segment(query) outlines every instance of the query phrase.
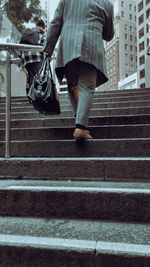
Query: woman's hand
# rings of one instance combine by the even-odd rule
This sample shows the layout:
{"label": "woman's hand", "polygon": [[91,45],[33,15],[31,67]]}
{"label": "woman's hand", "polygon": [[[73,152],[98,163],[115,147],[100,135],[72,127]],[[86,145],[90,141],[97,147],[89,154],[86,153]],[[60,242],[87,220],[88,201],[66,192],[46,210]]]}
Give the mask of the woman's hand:
{"label": "woman's hand", "polygon": [[47,56],[50,62],[52,61],[52,56],[50,55],[46,52],[44,52],[44,55],[46,58]]}

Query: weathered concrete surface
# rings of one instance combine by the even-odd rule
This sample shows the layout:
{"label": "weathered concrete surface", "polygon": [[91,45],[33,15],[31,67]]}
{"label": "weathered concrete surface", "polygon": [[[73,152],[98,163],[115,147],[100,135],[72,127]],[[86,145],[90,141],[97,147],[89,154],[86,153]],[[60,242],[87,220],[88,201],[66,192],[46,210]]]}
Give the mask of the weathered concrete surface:
{"label": "weathered concrete surface", "polygon": [[[119,142],[119,138],[129,139],[130,138],[134,140],[136,138],[150,138],[150,124],[136,124],[134,125],[114,125],[92,126],[88,127],[88,129],[93,136],[94,139],[111,139],[116,138]],[[11,132],[11,139],[12,141],[16,140],[20,141],[21,140],[60,140],[73,139],[73,132],[75,127],[67,126],[69,127],[62,126],[64,127],[52,127],[48,126],[50,127],[33,127],[12,129]],[[5,129],[1,129],[0,141],[4,141],[5,139]]]}
{"label": "weathered concrete surface", "polygon": [[2,240],[0,248],[0,253],[2,266],[13,266],[17,267],[22,266],[34,266],[45,267],[50,266],[59,267],[61,266],[68,267],[72,266],[77,267],[81,267],[88,266],[86,267],[111,266],[119,266],[120,262],[123,267],[127,266],[134,267],[132,266],[142,267],[140,266],[148,267],[150,263],[150,245],[139,245],[119,243],[112,243],[99,241],[77,240],[49,238],[37,237],[5,235],[1,235],[0,238]]}
{"label": "weathered concrete surface", "polygon": [[37,237],[60,238],[66,239],[87,240],[92,241],[96,240],[100,240],[104,242],[111,242],[133,244],[146,245],[150,245],[150,234],[149,236],[150,228],[150,224],[121,222],[97,220],[90,220],[61,218],[46,218],[48,219],[40,218],[36,218],[14,217],[0,217],[0,235],[11,235],[24,236]]}
{"label": "weathered concrete surface", "polygon": [[37,179],[60,180],[92,180],[90,181],[99,180],[127,180],[134,181],[138,180],[144,182],[145,180],[150,181],[150,158],[114,158],[56,158],[30,158],[12,158],[8,159],[0,158],[0,179]]}
{"label": "weathered concrete surface", "polygon": [[[101,126],[99,125],[106,126],[112,125],[114,126],[119,125],[117,126],[128,125],[145,124],[149,124],[150,122],[150,115],[146,114],[141,114],[143,115],[138,114],[140,115],[132,115],[104,116],[100,116],[90,117],[89,120],[89,126]],[[44,127],[66,127],[66,126],[70,127],[70,126],[74,127],[75,120],[71,117],[61,118],[54,118],[51,116],[46,116],[46,117],[35,119],[37,118],[19,119],[12,119],[11,121],[11,125],[12,129],[15,128],[25,128]],[[5,128],[5,120],[0,120],[0,126],[1,128]]]}
{"label": "weathered concrete surface", "polygon": [[8,187],[0,190],[0,202],[1,204],[0,211],[1,216],[2,215],[33,217],[42,217],[46,218],[55,217],[61,218],[62,217],[92,219],[98,219],[118,221],[127,221],[150,222],[150,190],[146,189],[112,188],[81,187],[37,186],[8,186]]}

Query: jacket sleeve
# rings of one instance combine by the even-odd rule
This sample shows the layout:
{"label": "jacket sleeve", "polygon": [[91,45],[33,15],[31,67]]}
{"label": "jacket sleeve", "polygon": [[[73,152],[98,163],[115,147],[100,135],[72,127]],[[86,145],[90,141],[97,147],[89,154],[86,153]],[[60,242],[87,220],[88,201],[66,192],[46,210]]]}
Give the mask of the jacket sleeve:
{"label": "jacket sleeve", "polygon": [[59,36],[60,35],[63,23],[63,18],[64,8],[65,0],[60,0],[60,1],[55,12],[53,20],[51,21],[49,25],[47,34],[46,39],[44,45],[43,51],[49,53],[47,54],[52,55],[53,52],[56,44],[58,40]]}
{"label": "jacket sleeve", "polygon": [[111,2],[108,10],[106,15],[106,13],[105,12],[106,17],[105,18],[105,24],[103,28],[103,31],[102,36],[104,40],[109,41],[113,38],[114,34],[114,6]]}

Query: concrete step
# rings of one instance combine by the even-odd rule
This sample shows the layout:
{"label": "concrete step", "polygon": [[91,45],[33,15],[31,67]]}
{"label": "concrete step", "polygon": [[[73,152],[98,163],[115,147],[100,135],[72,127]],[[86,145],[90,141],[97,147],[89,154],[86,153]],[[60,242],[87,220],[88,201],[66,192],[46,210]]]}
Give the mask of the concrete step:
{"label": "concrete step", "polygon": [[[133,107],[139,107],[150,106],[150,100],[143,100],[138,101],[125,101],[119,102],[101,103],[93,103],[92,108],[92,109],[96,109],[100,108],[104,109],[109,108],[114,108]],[[17,106],[16,105],[11,107],[12,112],[28,112],[33,110],[33,107],[30,103],[29,105],[25,105]],[[71,104],[67,103],[63,105],[61,105],[61,111],[72,110]],[[5,113],[5,107],[0,107],[0,113]]]}
{"label": "concrete step", "polygon": [[0,235],[0,254],[3,256],[1,262],[2,266],[8,267],[13,266],[19,267],[17,266],[31,267],[35,266],[40,267],[45,267],[49,266],[58,267],[62,266],[67,267],[71,266],[78,267],[86,266],[87,267],[111,266],[134,267],[132,266],[141,267],[141,266],[148,267],[150,264],[150,256],[149,252],[150,248],[150,245],[143,245],[112,242],[104,242],[100,240],[96,240],[92,241],[84,240],[67,239],[55,238],[24,236],[5,235]]}
{"label": "concrete step", "polygon": [[[101,116],[126,115],[150,114],[150,106],[145,106],[143,107],[133,107],[115,108],[99,109],[95,109],[91,110],[90,116]],[[47,116],[39,114],[38,112],[33,109],[33,110],[26,112],[12,112],[11,114],[11,118],[13,119],[18,118],[16,119],[37,118],[42,118],[47,117],[52,118],[56,118],[71,117],[69,116],[73,117],[73,111],[70,110],[62,111],[60,115],[51,115]],[[1,113],[0,116],[0,120],[4,120],[5,118],[5,113]]]}
{"label": "concrete step", "polygon": [[[46,117],[42,118],[38,118],[20,119],[12,119],[11,122],[11,127],[14,128],[23,128],[30,127],[28,128],[39,127],[66,127],[73,126],[74,128],[75,121],[73,117],[64,117],[58,118],[60,117],[55,118],[51,117]],[[133,124],[131,125],[140,124],[150,124],[150,114],[146,114],[142,115],[138,114],[140,115],[132,115],[104,116],[100,116],[90,117],[89,120],[89,126],[110,125],[126,125]],[[0,127],[1,129],[5,127],[5,120],[0,120]]]}
{"label": "concrete step", "polygon": [[[120,125],[92,126],[88,127],[88,129],[95,140],[96,139],[108,139],[117,138],[115,139],[124,138],[149,138],[150,136],[150,124],[138,124],[133,125]],[[60,140],[73,139],[73,135],[74,127],[69,127],[63,126],[65,127],[44,127],[22,128],[11,128],[11,139],[12,141],[17,140],[19,141],[24,140]],[[5,139],[5,129],[0,128],[0,132],[1,130],[0,141],[4,141]]]}
{"label": "concrete step", "polygon": [[[120,97],[116,96],[108,97],[103,97],[105,96],[100,97],[99,95],[94,96],[93,103],[100,103],[98,104],[107,103],[117,103],[121,102],[122,103],[130,101],[135,102],[145,101],[149,99],[150,99],[150,94],[146,93],[148,94],[141,94],[143,95],[138,94],[137,96],[132,95],[128,96]],[[16,106],[19,107],[23,105],[24,106],[31,106],[31,104],[29,103],[27,98],[19,99],[21,98],[17,98],[14,100],[15,99],[11,99],[11,103],[12,107]],[[70,101],[67,95],[66,97],[62,98],[60,98],[60,105],[62,106],[68,104],[70,104]],[[0,99],[0,107],[3,108],[5,107],[5,101],[1,101]]]}
{"label": "concrete step", "polygon": [[127,157],[102,157],[104,158],[98,157],[93,158],[88,157],[60,158],[50,158],[26,157],[18,158],[0,158],[0,178],[3,179],[27,179],[25,178],[40,180],[44,179],[45,180],[89,180],[93,181],[98,180],[102,181],[103,180],[110,181],[114,180],[125,181],[150,181],[150,157]]}
{"label": "concrete step", "polygon": [[104,242],[112,242],[133,244],[146,245],[150,245],[150,235],[149,237],[150,226],[149,224],[137,223],[133,223],[123,222],[96,220],[73,219],[65,218],[49,218],[46,220],[42,218],[20,217],[10,217],[0,217],[0,223],[1,227],[0,232],[0,236],[5,235],[23,236],[34,237],[40,237],[57,238],[83,240],[100,240]]}
{"label": "concrete step", "polygon": [[[15,141],[11,141],[11,156],[14,157],[60,157],[58,158],[67,157],[71,157],[69,158],[78,157],[136,157],[150,157],[150,138],[145,139],[139,138],[140,139],[134,138],[136,139],[130,138],[132,139],[102,139],[104,140],[99,139],[77,144],[75,141],[67,140],[55,140],[57,141],[51,140],[39,140]],[[5,151],[5,143],[0,141],[0,157],[3,157],[5,154],[4,149]]]}
{"label": "concrete step", "polygon": [[[0,203],[1,201],[0,212],[1,216],[33,217],[40,218],[64,218],[104,220],[138,222],[150,222],[150,215],[149,211],[150,203],[150,189],[133,187],[132,188],[128,187],[111,187],[111,185],[104,187],[101,185],[100,187],[96,186],[96,183],[86,186],[86,182],[82,183],[78,182],[78,186],[76,186],[71,182],[70,187],[68,181],[64,186],[36,185],[36,180],[33,186],[28,184],[23,185],[21,181],[16,184],[0,187]],[[150,187],[150,183],[148,183],[146,187]]]}
{"label": "concrete step", "polygon": [[[137,96],[141,96],[148,95],[150,94],[150,90],[149,88],[145,88],[145,89],[121,90],[108,91],[96,92],[94,96],[94,98],[101,98],[124,97],[128,96],[130,97]],[[27,97],[25,96],[21,96],[23,97],[12,97],[12,102],[14,102],[18,101],[18,100],[22,102],[26,102],[27,101]],[[64,100],[68,99],[68,93],[63,93],[65,94],[59,94],[59,97],[60,101],[66,99]],[[3,97],[0,98],[0,103],[4,103],[5,102],[5,98]]]}

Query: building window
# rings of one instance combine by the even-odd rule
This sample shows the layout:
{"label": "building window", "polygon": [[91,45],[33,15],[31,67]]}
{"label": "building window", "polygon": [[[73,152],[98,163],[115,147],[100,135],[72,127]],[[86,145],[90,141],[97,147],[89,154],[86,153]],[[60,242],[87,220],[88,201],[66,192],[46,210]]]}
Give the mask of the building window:
{"label": "building window", "polygon": [[139,25],[143,23],[144,21],[144,15],[142,14],[139,18],[138,22],[139,24]]}
{"label": "building window", "polygon": [[132,14],[129,14],[129,20],[132,20]]}
{"label": "building window", "polygon": [[129,4],[129,10],[132,10],[132,4]]}
{"label": "building window", "polygon": [[0,84],[1,86],[4,82],[4,75],[3,77],[2,73],[0,73]]}
{"label": "building window", "polygon": [[131,71],[134,71],[134,65],[131,65],[130,68]]}
{"label": "building window", "polygon": [[139,50],[140,52],[145,49],[144,40],[143,42],[139,44]]}
{"label": "building window", "polygon": [[149,24],[146,24],[146,31],[148,34],[149,30]]}
{"label": "building window", "polygon": [[139,32],[139,37],[140,39],[143,35],[144,37],[144,26]]}
{"label": "building window", "polygon": [[126,62],[125,66],[125,70],[129,70],[129,66]]}
{"label": "building window", "polygon": [[145,55],[144,55],[140,57],[139,60],[139,64],[141,65],[145,64]]}
{"label": "building window", "polygon": [[133,36],[131,34],[130,36],[130,41],[134,40],[133,39]]}
{"label": "building window", "polygon": [[128,26],[129,25],[125,24],[125,27],[124,27],[126,31],[128,30]]}
{"label": "building window", "polygon": [[121,1],[121,7],[124,7],[124,1]]}
{"label": "building window", "polygon": [[144,83],[140,85],[140,88],[143,89],[145,88],[145,83]]}
{"label": "building window", "polygon": [[133,30],[133,27],[131,25],[130,27],[130,32],[134,31]]}
{"label": "building window", "polygon": [[130,51],[133,51],[133,47],[134,46],[130,45]]}
{"label": "building window", "polygon": [[125,44],[125,50],[128,50],[128,44]]}
{"label": "building window", "polygon": [[147,39],[147,47],[149,47],[149,46],[150,41],[148,37]]}
{"label": "building window", "polygon": [[123,19],[124,15],[124,11],[121,11],[121,16]]}
{"label": "building window", "polygon": [[143,79],[145,76],[145,69],[144,69],[140,71],[140,79]]}
{"label": "building window", "polygon": [[150,3],[150,0],[146,0],[146,5]]}
{"label": "building window", "polygon": [[125,38],[127,41],[128,38],[127,33],[125,33]]}
{"label": "building window", "polygon": [[130,57],[131,62],[132,61],[133,61],[134,58],[132,54]]}
{"label": "building window", "polygon": [[148,19],[150,16],[150,7],[146,12],[146,18]]}
{"label": "building window", "polygon": [[141,1],[138,5],[138,12],[140,12],[143,8],[143,1]]}
{"label": "building window", "polygon": [[125,57],[126,61],[128,61],[128,54],[126,52]]}

